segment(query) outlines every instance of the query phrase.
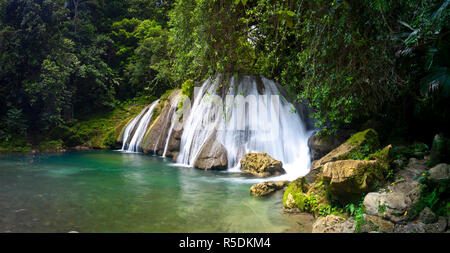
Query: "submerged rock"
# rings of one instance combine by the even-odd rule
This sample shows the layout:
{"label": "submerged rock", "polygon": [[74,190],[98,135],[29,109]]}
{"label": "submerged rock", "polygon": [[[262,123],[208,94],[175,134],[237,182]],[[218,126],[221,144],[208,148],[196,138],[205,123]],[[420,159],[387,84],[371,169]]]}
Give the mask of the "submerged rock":
{"label": "submerged rock", "polygon": [[315,233],[353,233],[355,229],[356,225],[356,222],[352,219],[347,219],[343,217],[335,215],[329,215],[327,216],[318,218],[314,223],[312,232]]}
{"label": "submerged rock", "polygon": [[280,190],[287,186],[289,183],[289,181],[281,181],[279,182],[264,182],[253,185],[250,189],[250,193],[255,196],[259,197],[260,196],[265,196],[270,194],[278,190]]}
{"label": "submerged rock", "polygon": [[225,148],[221,143],[216,140],[215,134],[210,136],[210,137],[203,146],[199,154],[194,163],[194,167],[207,170],[226,170],[228,163],[227,156],[227,152]]}
{"label": "submerged rock", "polygon": [[266,153],[248,153],[242,158],[240,162],[241,166],[241,170],[245,173],[251,174],[260,177],[267,177],[279,175],[286,173],[282,166],[282,162],[276,160],[270,156]]}

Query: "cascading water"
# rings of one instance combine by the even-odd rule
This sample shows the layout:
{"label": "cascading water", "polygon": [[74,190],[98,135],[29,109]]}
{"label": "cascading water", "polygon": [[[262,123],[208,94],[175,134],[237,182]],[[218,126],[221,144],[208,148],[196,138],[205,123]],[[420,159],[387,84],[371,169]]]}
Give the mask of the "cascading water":
{"label": "cascading water", "polygon": [[141,113],[128,124],[124,131],[123,138],[123,145],[121,151],[134,152],[140,152],[142,149],[141,145],[146,132],[148,128],[155,108],[159,104],[159,99],[151,105],[142,110]]}
{"label": "cascading water", "polygon": [[171,106],[170,110],[172,111],[172,115],[170,127],[168,132],[163,152],[162,157],[166,157],[167,152],[169,144],[172,134],[176,122],[177,121],[173,118],[176,117],[176,112],[178,104],[180,98],[179,95],[177,99],[174,99],[173,103],[169,106]]}
{"label": "cascading water", "polygon": [[276,83],[264,78],[255,78],[251,76],[244,76],[238,80],[233,77],[225,94],[220,94],[219,91],[222,87],[218,81],[207,80],[202,86],[196,97],[189,116],[184,125],[184,130],[181,140],[180,153],[176,162],[192,166],[204,144],[212,134],[216,134],[216,139],[226,148],[228,160],[228,167],[230,171],[239,171],[239,161],[245,154],[250,152],[265,153],[282,162],[287,174],[279,178],[288,179],[294,179],[307,174],[310,164],[309,149],[307,143],[311,132],[307,131],[305,125],[295,107],[285,99]]}

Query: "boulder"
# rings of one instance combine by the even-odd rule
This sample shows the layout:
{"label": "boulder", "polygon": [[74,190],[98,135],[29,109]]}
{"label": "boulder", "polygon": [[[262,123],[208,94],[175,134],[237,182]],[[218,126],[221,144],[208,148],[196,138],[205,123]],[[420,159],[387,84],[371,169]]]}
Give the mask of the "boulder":
{"label": "boulder", "polygon": [[326,186],[323,181],[323,178],[319,178],[314,182],[310,186],[307,182],[306,179],[302,177],[294,181],[289,185],[284,194],[283,201],[283,207],[285,211],[290,212],[308,212],[313,214],[317,216],[321,208],[326,208],[324,207],[330,206],[330,201],[328,198],[326,190]]}
{"label": "boulder", "polygon": [[309,186],[305,179],[303,178],[299,178],[289,184],[285,192],[284,191],[283,203],[283,207],[289,209],[293,209],[297,207],[295,199],[297,198],[297,195],[301,195],[305,194],[308,190]]}
{"label": "boulder", "polygon": [[429,170],[429,178],[432,179],[438,180],[447,179],[449,178],[450,166],[449,164],[448,164],[443,163],[439,164]]}
{"label": "boulder", "polygon": [[347,219],[343,217],[335,215],[329,215],[327,216],[318,218],[314,223],[312,232],[315,233],[353,233],[355,229],[356,225],[356,222],[352,219]]}
{"label": "boulder", "polygon": [[364,221],[364,225],[361,228],[361,232],[373,232],[371,231],[382,232],[390,233],[394,232],[394,225],[393,223],[382,218],[377,216],[370,215],[364,214],[363,217]]}
{"label": "boulder", "polygon": [[321,158],[328,153],[340,145],[344,140],[343,139],[335,136],[324,136],[324,137],[316,135],[312,135],[309,139],[308,141],[308,145],[310,149],[310,154],[312,161],[317,160]]}
{"label": "boulder", "polygon": [[322,166],[327,163],[333,161],[342,160],[346,160],[350,158],[354,153],[359,151],[363,149],[367,150],[367,152],[374,151],[378,148],[379,144],[378,135],[373,129],[369,129],[355,134],[351,137],[344,143],[338,147],[334,149],[326,155],[320,159],[311,163],[311,168],[316,168]]}
{"label": "boulder", "polygon": [[287,186],[289,183],[289,181],[282,181],[278,182],[264,182],[252,185],[250,189],[250,193],[254,196],[260,197],[261,196],[266,196],[278,190],[280,190]]}
{"label": "boulder", "polygon": [[424,222],[422,223],[429,224],[434,223],[438,221],[438,216],[434,214],[430,208],[427,207],[423,210],[422,210],[419,216],[419,221]]}
{"label": "boulder", "polygon": [[374,189],[382,183],[384,173],[385,175],[386,170],[379,161],[353,160],[340,160],[342,161],[328,162],[323,167],[323,177],[327,183],[329,181],[329,192],[334,199],[344,200],[354,200],[360,197],[362,193],[368,192]]}
{"label": "boulder", "polygon": [[430,153],[430,161],[432,165],[435,165],[444,162],[448,161],[449,157],[450,149],[450,140],[446,138],[441,134],[439,134],[435,136],[433,141],[432,146]]}
{"label": "boulder", "polygon": [[438,218],[437,222],[430,224],[426,224],[420,221],[408,222],[410,223],[404,224],[397,224],[395,227],[394,232],[399,233],[444,233],[447,227],[447,220],[446,218],[442,216]]}
{"label": "boulder", "polygon": [[201,149],[198,156],[194,162],[194,166],[201,169],[208,170],[227,170],[228,166],[227,152],[225,148],[221,143],[216,140],[216,135],[214,132],[208,139]]}
{"label": "boulder", "polygon": [[241,166],[241,170],[245,173],[251,174],[260,177],[267,177],[279,175],[286,173],[282,166],[282,162],[274,159],[266,153],[248,153],[242,158],[240,162]]}
{"label": "boulder", "polygon": [[421,160],[414,158],[410,158],[407,167],[408,167],[417,171],[424,171],[428,169],[428,167],[426,163],[426,160],[423,159]]}
{"label": "boulder", "polygon": [[367,214],[381,217],[397,223],[405,221],[412,218],[413,212],[412,211],[420,196],[421,189],[416,181],[408,180],[404,180],[392,184],[385,189],[378,192],[371,192],[366,195],[363,203],[366,209]]}

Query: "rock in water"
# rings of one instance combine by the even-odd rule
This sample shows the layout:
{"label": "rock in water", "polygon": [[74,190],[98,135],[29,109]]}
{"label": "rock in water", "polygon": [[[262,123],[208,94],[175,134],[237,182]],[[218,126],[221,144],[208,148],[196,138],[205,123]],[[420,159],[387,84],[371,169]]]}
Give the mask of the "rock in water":
{"label": "rock in water", "polygon": [[207,170],[226,170],[228,163],[227,156],[227,152],[225,148],[221,143],[216,140],[215,134],[210,136],[210,137],[203,146],[199,154],[194,163],[194,167]]}
{"label": "rock in water", "polygon": [[264,182],[256,184],[252,186],[251,185],[250,192],[251,194],[258,197],[262,196],[266,196],[278,190],[280,190],[287,186],[289,183],[289,181],[281,181],[279,182]]}
{"label": "rock in water", "polygon": [[241,166],[241,171],[260,177],[267,177],[279,175],[286,173],[282,166],[282,162],[276,160],[270,156],[266,153],[248,153],[242,158],[240,162]]}

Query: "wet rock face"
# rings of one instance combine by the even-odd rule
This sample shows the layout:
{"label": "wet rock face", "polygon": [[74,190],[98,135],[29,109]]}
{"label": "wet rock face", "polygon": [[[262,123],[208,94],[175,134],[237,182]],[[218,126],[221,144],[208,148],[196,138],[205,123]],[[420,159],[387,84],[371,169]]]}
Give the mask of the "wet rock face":
{"label": "wet rock face", "polygon": [[169,97],[166,101],[161,101],[154,113],[154,117],[156,117],[153,122],[151,122],[149,130],[145,136],[142,144],[142,148],[145,153],[153,153],[155,150],[158,155],[162,155],[164,151],[166,144],[168,136],[171,134],[171,136],[168,144],[168,148],[166,156],[173,157],[172,152],[179,152],[180,141],[181,137],[177,138],[182,130],[178,131],[172,131],[170,134],[170,130],[172,121],[171,121],[176,109],[176,103],[180,97],[181,91],[175,90]]}
{"label": "wet rock face", "polygon": [[390,233],[394,232],[394,227],[395,227],[394,223],[393,223],[382,218],[381,217],[364,214],[363,216],[365,224],[360,228],[362,233],[363,232],[383,232]]}
{"label": "wet rock face", "polygon": [[330,215],[323,217],[318,218],[313,225],[313,233],[353,233],[355,229],[356,225],[356,222],[352,219],[346,219],[340,216],[334,215]]}
{"label": "wet rock face", "polygon": [[206,170],[227,170],[228,166],[227,152],[225,148],[221,143],[216,140],[216,134],[212,134],[209,138],[206,143],[202,148],[199,154],[194,163],[194,167]]}
{"label": "wet rock face", "polygon": [[282,166],[282,162],[276,160],[267,154],[265,153],[248,153],[242,158],[240,162],[241,166],[241,171],[245,173],[251,174],[255,176],[262,177],[267,177],[279,175],[286,173]]}
{"label": "wet rock face", "polygon": [[287,186],[289,183],[289,181],[282,181],[278,182],[264,182],[253,185],[250,189],[250,193],[254,196],[260,197],[261,196],[266,196],[278,190],[280,190]]}

